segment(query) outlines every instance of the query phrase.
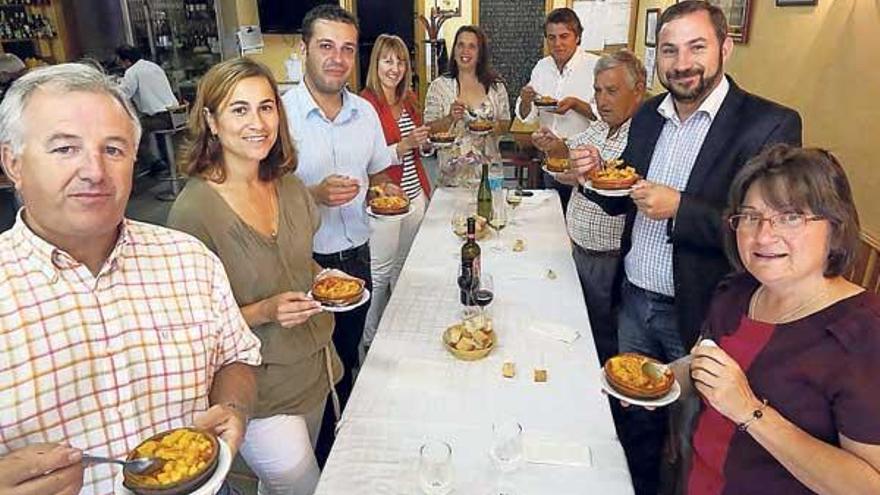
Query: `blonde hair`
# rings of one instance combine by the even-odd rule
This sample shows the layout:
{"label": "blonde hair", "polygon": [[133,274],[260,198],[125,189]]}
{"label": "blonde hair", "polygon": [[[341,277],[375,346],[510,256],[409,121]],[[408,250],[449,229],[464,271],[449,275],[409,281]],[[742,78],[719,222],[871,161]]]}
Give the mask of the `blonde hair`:
{"label": "blonde hair", "polygon": [[279,117],[279,123],[276,141],[265,158],[260,162],[258,175],[260,179],[268,182],[296,169],[296,152],[288,127],[286,114],[280,96],[276,82],[270,70],[264,65],[248,58],[241,57],[222,62],[212,67],[201,79],[199,83],[195,102],[190,110],[186,140],[182,146],[181,157],[182,168],[186,174],[192,176],[196,175],[220,182],[225,181],[226,171],[222,162],[222,148],[217,137],[213,135],[208,124],[206,111],[216,115],[220,106],[229,96],[240,81],[253,77],[260,77],[266,79],[272,88]]}
{"label": "blonde hair", "polygon": [[401,103],[408,97],[412,71],[409,52],[405,43],[400,37],[394,35],[382,34],[377,39],[371,52],[370,61],[366,83],[366,87],[372,91],[382,101],[386,101],[378,73],[378,65],[380,57],[389,52],[397,56],[400,60],[404,61],[405,67],[405,72],[395,91],[397,102]]}

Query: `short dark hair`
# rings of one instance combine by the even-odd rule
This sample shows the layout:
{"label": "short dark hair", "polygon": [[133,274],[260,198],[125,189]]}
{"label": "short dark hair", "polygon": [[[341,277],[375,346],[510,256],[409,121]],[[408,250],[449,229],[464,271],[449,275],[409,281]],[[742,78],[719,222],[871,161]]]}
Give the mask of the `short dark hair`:
{"label": "short dark hair", "polygon": [[[752,186],[759,187],[766,202],[775,209],[802,212],[808,211],[827,220],[831,227],[827,259],[824,271],[824,277],[835,277],[845,273],[854,260],[859,245],[860,233],[859,219],[845,171],[837,159],[827,150],[816,148],[802,148],[784,144],[777,144],[767,149],[749,161],[736,175],[730,188],[727,217],[740,212],[747,192]],[[732,264],[740,271],[745,270],[737,250],[735,234],[732,229],[725,229],[724,243],[726,252]]]}
{"label": "short dark hair", "polygon": [[128,61],[134,63],[143,58],[142,53],[139,48],[127,44],[117,47],[115,52],[119,59]]}
{"label": "short dark hair", "polygon": [[575,33],[578,38],[580,38],[583,31],[583,27],[579,18],[575,12],[572,9],[563,7],[555,9],[547,15],[544,25],[544,32],[546,37],[547,26],[552,23],[555,24],[564,24]]}
{"label": "short dark hair", "polygon": [[663,11],[658,21],[656,28],[656,38],[659,39],[659,33],[664,25],[676,19],[698,12],[706,12],[709,16],[713,26],[718,42],[722,44],[728,35],[728,24],[724,12],[718,7],[704,0],[686,0],[672,5]]}
{"label": "short dark hair", "polygon": [[302,22],[302,38],[304,43],[308,44],[314,32],[314,22],[321,20],[343,23],[353,25],[359,33],[359,23],[354,15],[337,4],[323,4],[315,7],[307,12]]}

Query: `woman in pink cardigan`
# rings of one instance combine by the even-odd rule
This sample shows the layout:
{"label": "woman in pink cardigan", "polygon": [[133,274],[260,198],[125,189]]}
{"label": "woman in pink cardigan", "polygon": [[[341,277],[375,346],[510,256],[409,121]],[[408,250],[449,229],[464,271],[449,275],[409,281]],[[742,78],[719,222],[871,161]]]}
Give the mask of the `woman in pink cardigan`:
{"label": "woman in pink cardigan", "polygon": [[419,148],[428,142],[429,128],[423,125],[421,115],[416,106],[416,96],[409,88],[411,70],[409,53],[403,40],[395,35],[379,35],[372,51],[366,85],[361,95],[373,105],[379,116],[388,146],[395,144],[400,163],[389,168],[389,174],[404,191],[411,202],[412,212],[401,220],[371,219],[371,266],[373,282],[373,297],[366,321],[363,342],[364,349],[368,348],[376,332],[380,319],[424,215],[430,191],[430,185],[419,155]]}

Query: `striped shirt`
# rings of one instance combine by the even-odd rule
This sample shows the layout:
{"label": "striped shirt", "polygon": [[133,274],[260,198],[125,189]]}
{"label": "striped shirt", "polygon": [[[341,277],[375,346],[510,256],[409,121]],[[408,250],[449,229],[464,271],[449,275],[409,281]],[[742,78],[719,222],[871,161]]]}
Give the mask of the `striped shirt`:
{"label": "striped shirt", "polygon": [[[422,191],[415,165],[414,150],[410,150],[403,156],[403,173],[401,182],[401,186],[409,199],[412,200],[421,195]],[[402,139],[410,135],[415,128],[414,122],[406,110],[402,109],[401,114],[397,122],[400,133]]]}
{"label": "striped shirt", "polygon": [[[625,221],[625,215],[609,216],[595,203],[579,192],[574,191],[568,204],[566,219],[569,235],[576,244],[587,250],[604,252],[619,250]],[[585,131],[566,140],[568,145],[574,147],[585,144],[593,145],[598,149],[603,160],[617,159],[623,152],[627,143],[631,120],[624,122],[613,136],[608,137],[609,127],[603,120],[596,120]]]}
{"label": "striped shirt", "polygon": [[[117,243],[97,276],[67,254],[34,234],[21,219],[21,212],[14,227],[0,235],[0,440],[0,455],[39,442],[67,442],[92,454],[121,459],[142,440],[160,431],[192,424],[194,414],[209,408],[208,396],[215,373],[225,365],[238,362],[254,365],[260,364],[259,340],[248,328],[233,297],[222,264],[205,246],[187,234],[124,219]],[[102,463],[85,469],[84,493],[112,494],[117,467]]]}
{"label": "striped shirt", "polygon": [[[666,120],[653,152],[646,179],[652,182],[663,184],[679,191],[684,191],[700,150],[716,115],[729,89],[729,83],[726,77],[722,77],[721,82],[703,102],[699,108],[683,122],[679,120],[671,95],[667,95],[657,110]],[[638,212],[633,225],[632,236],[632,246],[625,258],[625,272],[629,281],[640,288],[672,297],[675,296],[672,259],[673,245],[668,240],[666,230],[667,220],[653,220]]]}

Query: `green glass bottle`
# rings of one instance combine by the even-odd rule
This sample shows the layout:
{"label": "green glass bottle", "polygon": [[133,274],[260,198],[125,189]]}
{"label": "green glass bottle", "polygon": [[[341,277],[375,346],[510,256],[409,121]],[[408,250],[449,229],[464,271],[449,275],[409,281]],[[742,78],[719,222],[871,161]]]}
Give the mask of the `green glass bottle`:
{"label": "green glass bottle", "polygon": [[489,165],[487,162],[483,162],[480,182],[477,195],[477,214],[482,217],[487,221],[490,221],[492,217],[492,194],[489,182]]}

